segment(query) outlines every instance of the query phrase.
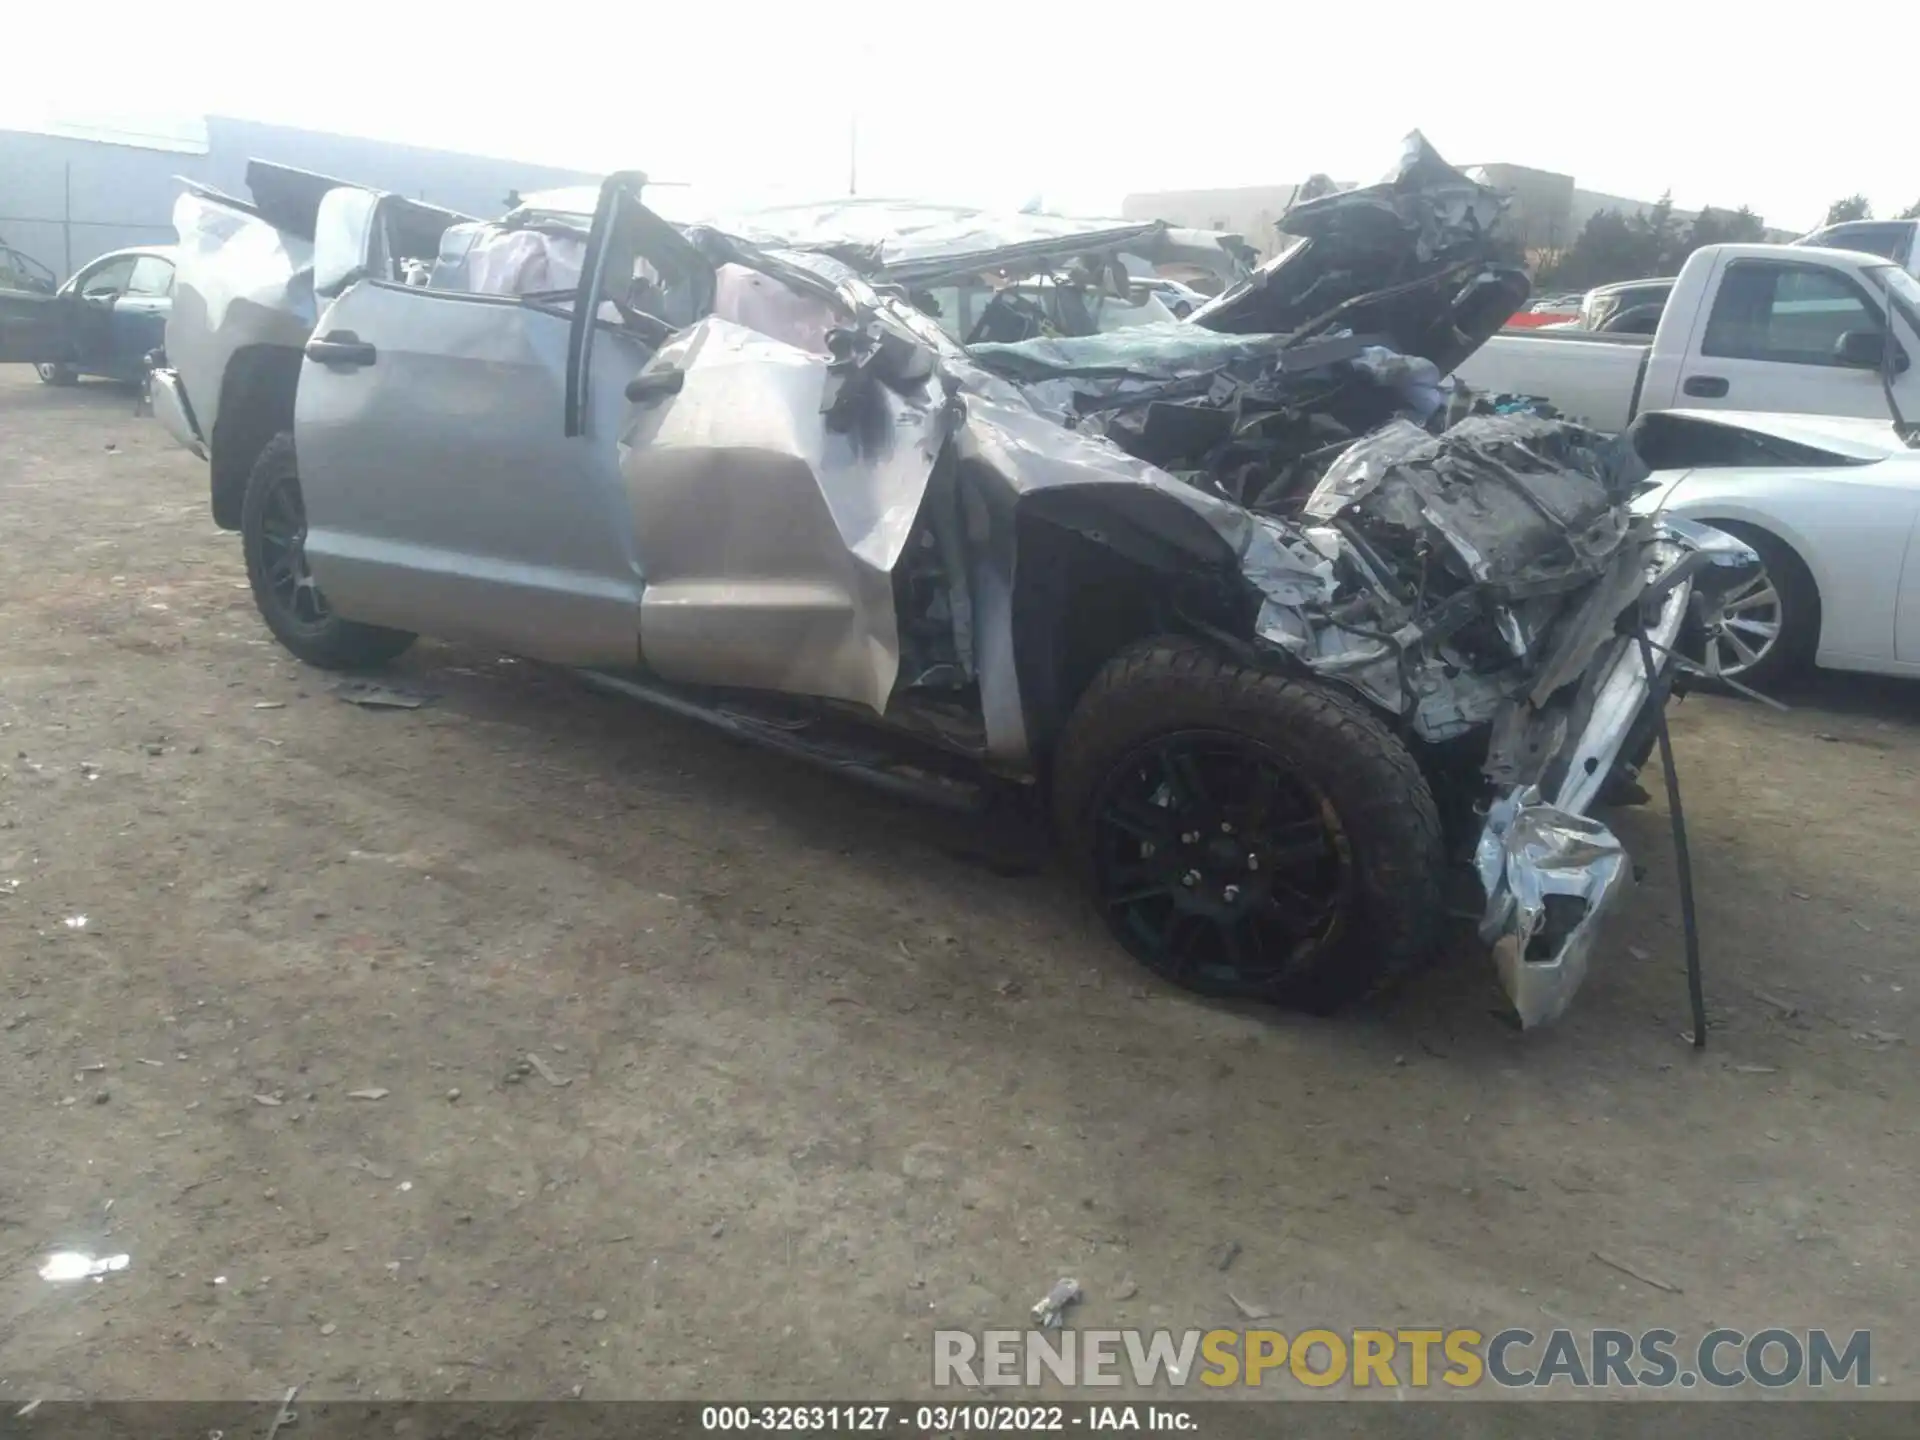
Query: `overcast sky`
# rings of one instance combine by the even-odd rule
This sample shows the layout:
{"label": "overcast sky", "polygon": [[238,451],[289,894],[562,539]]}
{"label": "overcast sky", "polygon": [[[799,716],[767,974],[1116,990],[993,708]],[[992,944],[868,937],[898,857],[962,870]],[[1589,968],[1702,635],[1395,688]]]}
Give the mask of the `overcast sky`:
{"label": "overcast sky", "polygon": [[1910,84],[1898,57],[1877,76],[1876,61],[1911,51],[1901,10],[1768,12],[1685,1],[1616,0],[1607,6],[1342,3],[1050,6],[1039,3],[723,3],[375,4],[352,0],[283,6],[215,0],[110,0],[82,8],[35,3],[9,7],[7,86],[0,113],[227,114],[587,169],[635,167],[736,204],[846,193],[850,126],[857,111],[859,192],[1015,206],[1038,194],[1052,210],[1112,213],[1129,191],[1292,182],[1318,170],[1348,181],[1377,179],[1408,129],[1419,128],[1456,164],[1504,161],[1571,173],[1582,187],[1649,199],[1669,187],[1680,207],[1752,205],[1772,226],[1812,227],[1830,200],[1860,190],[1885,214],[1920,198]]}

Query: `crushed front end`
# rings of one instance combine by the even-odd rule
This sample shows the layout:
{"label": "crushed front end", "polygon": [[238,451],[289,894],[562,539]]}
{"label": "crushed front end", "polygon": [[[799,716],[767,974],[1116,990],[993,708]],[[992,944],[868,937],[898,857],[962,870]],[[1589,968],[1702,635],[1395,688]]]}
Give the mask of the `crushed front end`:
{"label": "crushed front end", "polygon": [[1520,1024],[1534,1027],[1560,1017],[1585,976],[1600,919],[1632,870],[1619,840],[1590,813],[1614,779],[1628,777],[1671,686],[1695,588],[1733,585],[1758,559],[1727,536],[1633,512],[1633,492],[1647,473],[1628,443],[1561,422],[1521,416],[1472,416],[1436,434],[1400,419],[1343,448],[1304,501],[1282,513],[1256,509],[1239,564],[1255,599],[1251,641],[1270,662],[1355,691],[1393,722],[1441,798],[1459,849],[1470,854],[1484,897],[1479,927]]}
{"label": "crushed front end", "polygon": [[1741,556],[1698,530],[1633,513],[1633,492],[1646,473],[1627,441],[1528,416],[1471,417],[1437,435],[1397,422],[1349,448],[1333,463],[1293,523],[1269,519],[1252,579],[1264,594],[1257,634],[1314,674],[1351,686],[1396,719],[1437,785],[1469,805],[1478,827],[1472,858],[1485,898],[1479,927],[1516,1015],[1528,1027],[1561,1016],[1585,976],[1599,921],[1631,870],[1619,841],[1590,812],[1664,705],[1694,587],[1722,583]]}
{"label": "crushed front end", "polygon": [[973,357],[1067,427],[1097,435],[1249,516],[1236,548],[1249,599],[1243,642],[1266,663],[1354,690],[1394,724],[1439,796],[1459,857],[1477,872],[1484,898],[1479,927],[1521,1025],[1546,1024],[1563,1013],[1586,973],[1600,919],[1632,869],[1617,838],[1590,813],[1609,785],[1641,756],[1670,688],[1695,586],[1726,584],[1756,557],[1722,535],[1635,512],[1633,497],[1648,473],[1628,440],[1529,414],[1498,414],[1458,392],[1446,374],[1519,307],[1528,285],[1491,236],[1499,201],[1450,169],[1415,135],[1397,171],[1380,185],[1311,202],[1285,222],[1306,241],[1182,325],[972,348]]}

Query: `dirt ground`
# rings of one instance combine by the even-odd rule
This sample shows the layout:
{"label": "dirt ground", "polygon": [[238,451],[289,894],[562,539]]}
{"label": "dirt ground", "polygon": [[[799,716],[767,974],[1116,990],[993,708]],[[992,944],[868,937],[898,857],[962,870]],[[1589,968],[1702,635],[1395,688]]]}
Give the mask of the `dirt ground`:
{"label": "dirt ground", "polygon": [[[1674,717],[1701,897],[1712,1044],[1691,1052],[1665,802],[1613,816],[1646,872],[1612,920],[1586,990],[1562,1025],[1523,1037],[1494,1019],[1491,965],[1466,953],[1379,1006],[1329,1022],[1201,1002],[1154,982],[1100,933],[1059,879],[949,822],[513,661],[423,642],[396,672],[438,698],[413,712],[350,706],[269,640],[247,593],[237,541],[209,520],[205,470],[110,386],[52,390],[13,366],[0,384],[0,1401],[93,1396],[556,1397],[914,1396],[928,1392],[933,1328],[1016,1324],[1059,1275],[1084,1281],[1081,1326],[1242,1324],[1232,1293],[1280,1325],[1872,1327],[1878,1395],[1920,1395],[1914,1250],[1920,687],[1823,678],[1792,713],[1695,696]],[[98,1283],[47,1284],[37,1267],[62,1248],[131,1257]]]}

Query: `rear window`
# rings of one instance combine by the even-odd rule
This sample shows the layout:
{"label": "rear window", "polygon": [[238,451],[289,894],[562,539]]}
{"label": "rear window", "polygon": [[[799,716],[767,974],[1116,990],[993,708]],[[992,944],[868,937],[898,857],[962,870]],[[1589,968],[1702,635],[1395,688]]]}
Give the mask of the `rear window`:
{"label": "rear window", "polygon": [[170,294],[174,278],[174,266],[167,260],[159,256],[143,255],[134,264],[126,291],[131,295],[153,297],[164,297]]}
{"label": "rear window", "polygon": [[1806,243],[1873,254],[1895,261],[1903,261],[1912,241],[1915,226],[1899,222],[1850,222],[1820,231],[1808,237]]}

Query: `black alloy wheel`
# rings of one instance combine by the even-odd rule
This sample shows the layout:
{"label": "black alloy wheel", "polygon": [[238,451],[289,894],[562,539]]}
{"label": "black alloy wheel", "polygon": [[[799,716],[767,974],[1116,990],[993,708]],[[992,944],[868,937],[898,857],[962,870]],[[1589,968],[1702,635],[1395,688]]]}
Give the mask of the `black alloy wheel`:
{"label": "black alloy wheel", "polygon": [[297,478],[289,474],[278,477],[266,496],[262,520],[260,554],[269,597],[287,620],[299,627],[322,626],[331,615],[324,596],[314,581],[305,555],[306,516]]}
{"label": "black alloy wheel", "polygon": [[1354,860],[1347,836],[1326,796],[1268,747],[1250,736],[1211,730],[1183,730],[1153,738],[1129,753],[1107,776],[1092,805],[1096,899],[1131,950],[1159,974],[1188,988],[1230,992],[1269,991],[1309,956],[1336,941],[1355,890]]}
{"label": "black alloy wheel", "polygon": [[242,505],[241,533],[249,580],[261,616],[286,649],[308,663],[330,669],[357,669],[378,667],[402,653],[414,641],[412,633],[343,619],[316,582],[307,553],[308,521],[292,434],[282,432],[264,448],[252,467]]}

